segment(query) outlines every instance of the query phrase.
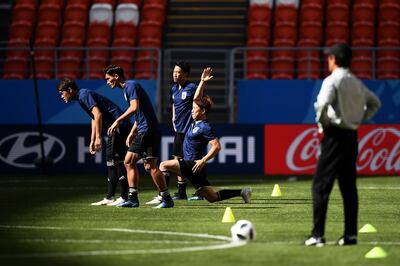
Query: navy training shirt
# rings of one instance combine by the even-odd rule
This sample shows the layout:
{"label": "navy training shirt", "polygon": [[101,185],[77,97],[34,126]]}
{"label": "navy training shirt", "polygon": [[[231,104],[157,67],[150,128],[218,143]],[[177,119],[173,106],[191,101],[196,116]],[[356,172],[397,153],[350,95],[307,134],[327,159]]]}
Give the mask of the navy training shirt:
{"label": "navy training shirt", "polygon": [[[78,90],[78,100],[80,105],[88,114],[93,120],[95,118],[91,112],[94,106],[97,106],[102,114],[102,119],[103,129],[108,129],[112,124],[119,116],[123,114],[123,112],[117,105],[107,98],[99,94],[92,90],[82,88]],[[128,121],[124,121],[124,124],[128,124]]]}
{"label": "navy training shirt", "polygon": [[216,138],[210,124],[207,120],[199,120],[201,121],[196,121],[192,123],[190,127],[185,136],[183,146],[183,160],[198,160],[202,158],[207,152],[207,146],[210,141]]}
{"label": "navy training shirt", "polygon": [[193,100],[197,87],[197,85],[188,81],[179,89],[179,84],[174,84],[171,89],[172,98],[175,111],[175,116],[173,122],[175,132],[180,133],[186,133],[190,126],[193,120],[191,114]]}
{"label": "navy training shirt", "polygon": [[139,134],[143,134],[146,132],[159,132],[160,128],[152,103],[149,97],[141,85],[137,82],[133,80],[129,80],[125,82],[124,93],[125,98],[129,106],[131,100],[138,100],[139,105],[139,109],[137,111],[134,116],[137,124],[137,129]]}

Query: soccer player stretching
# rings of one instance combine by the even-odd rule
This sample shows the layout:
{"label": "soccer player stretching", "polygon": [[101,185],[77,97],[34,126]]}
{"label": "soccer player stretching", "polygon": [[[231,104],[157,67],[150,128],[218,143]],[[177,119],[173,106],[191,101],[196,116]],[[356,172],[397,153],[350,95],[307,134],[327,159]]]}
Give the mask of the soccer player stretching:
{"label": "soccer player stretching", "polygon": [[[235,189],[226,189],[215,192],[207,179],[205,165],[207,161],[213,158],[217,155],[221,148],[219,140],[215,136],[211,126],[207,120],[207,116],[212,104],[210,96],[204,96],[193,102],[192,115],[194,121],[191,125],[185,136],[183,146],[183,158],[165,161],[160,164],[160,170],[164,172],[171,172],[191,181],[198,193],[210,202],[214,202],[241,196],[245,203],[250,203],[251,197],[251,188]],[[211,148],[207,153],[207,145],[211,144]]]}
{"label": "soccer player stretching", "polygon": [[138,193],[139,171],[138,173],[137,162],[141,159],[143,159],[145,170],[149,172],[163,200],[156,208],[172,208],[174,204],[167,187],[164,175],[159,169],[157,165],[157,158],[159,158],[161,137],[160,127],[151,102],[147,94],[140,84],[133,80],[125,80],[123,70],[120,66],[110,65],[104,71],[107,84],[113,89],[117,87],[123,89],[125,98],[129,106],[125,113],[118,117],[108,130],[108,134],[112,134],[121,122],[134,115],[135,121],[130,133],[126,140],[126,144],[129,148],[124,161],[128,176],[129,190],[128,201],[116,206],[135,208],[139,207]]}
{"label": "soccer player stretching", "polygon": [[[92,118],[91,127],[91,141],[89,147],[91,155],[101,151],[102,143],[102,133],[103,129],[107,129],[113,122],[117,118],[123,113],[119,107],[111,101],[105,97],[96,93],[95,91],[86,89],[79,89],[75,81],[65,78],[60,81],[57,87],[58,92],[66,104],[72,101],[78,101],[83,110]],[[129,132],[131,125],[127,120],[120,124],[118,128],[107,138],[106,159],[108,174],[107,196],[101,201],[92,203],[92,205],[117,205],[123,202],[127,199],[128,189],[128,184],[126,176],[126,170],[123,161],[127,150],[124,144],[126,138]],[[115,200],[116,185],[119,181],[121,188],[121,197]]]}

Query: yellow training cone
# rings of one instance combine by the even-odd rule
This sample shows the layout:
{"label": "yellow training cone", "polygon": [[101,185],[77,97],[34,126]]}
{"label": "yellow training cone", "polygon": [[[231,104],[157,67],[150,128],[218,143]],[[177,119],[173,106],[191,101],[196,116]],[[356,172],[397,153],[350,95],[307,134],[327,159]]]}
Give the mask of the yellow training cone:
{"label": "yellow training cone", "polygon": [[224,215],[222,219],[222,223],[234,223],[235,221],[235,219],[231,208],[230,207],[226,207],[226,209]]}
{"label": "yellow training cone", "polygon": [[275,184],[271,195],[273,197],[278,197],[282,196],[280,188],[278,184]]}
{"label": "yellow training cone", "polygon": [[367,253],[366,252],[365,258],[370,258],[368,259],[375,258],[383,258],[387,257],[387,253],[380,247],[375,247],[372,249]]}
{"label": "yellow training cone", "polygon": [[375,227],[370,224],[365,224],[359,231],[359,233],[376,233],[377,231]]}

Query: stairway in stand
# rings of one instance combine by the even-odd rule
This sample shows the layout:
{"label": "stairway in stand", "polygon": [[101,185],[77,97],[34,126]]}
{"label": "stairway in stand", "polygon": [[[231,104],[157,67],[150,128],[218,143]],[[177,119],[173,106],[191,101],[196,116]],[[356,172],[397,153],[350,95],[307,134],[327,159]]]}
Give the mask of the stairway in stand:
{"label": "stairway in stand", "polygon": [[169,0],[164,39],[164,48],[169,50],[164,54],[163,101],[163,121],[170,121],[170,109],[169,94],[172,64],[177,60],[184,60],[190,63],[192,70],[190,76],[191,81],[198,83],[203,68],[210,65],[213,69],[214,79],[207,84],[206,93],[212,97],[214,102],[214,109],[210,114],[209,119],[213,122],[229,122],[228,84],[229,78],[229,53],[232,48],[245,46],[246,42],[246,35],[248,0],[204,0],[200,1],[190,0]]}

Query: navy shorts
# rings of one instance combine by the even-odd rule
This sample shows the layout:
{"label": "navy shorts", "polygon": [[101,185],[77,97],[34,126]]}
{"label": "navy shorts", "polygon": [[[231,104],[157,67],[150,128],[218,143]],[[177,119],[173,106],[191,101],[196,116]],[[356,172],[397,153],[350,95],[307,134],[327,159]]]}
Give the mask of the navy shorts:
{"label": "navy shorts", "polygon": [[141,158],[145,159],[150,158],[158,158],[160,157],[160,153],[161,135],[159,132],[147,132],[143,134],[139,134],[134,138],[133,142],[127,151],[139,154]]}
{"label": "navy shorts", "polygon": [[180,159],[178,160],[182,176],[183,177],[189,180],[196,189],[207,186],[211,186],[206,176],[206,167],[204,167],[201,171],[197,173],[193,173],[192,169],[195,164],[196,163],[192,160],[186,160]]}
{"label": "navy shorts", "polygon": [[124,127],[119,127],[112,135],[108,137],[106,145],[106,158],[107,166],[111,166],[116,165],[123,162],[127,151],[127,146],[125,145],[126,139],[130,131],[130,127],[128,126],[122,126]]}

